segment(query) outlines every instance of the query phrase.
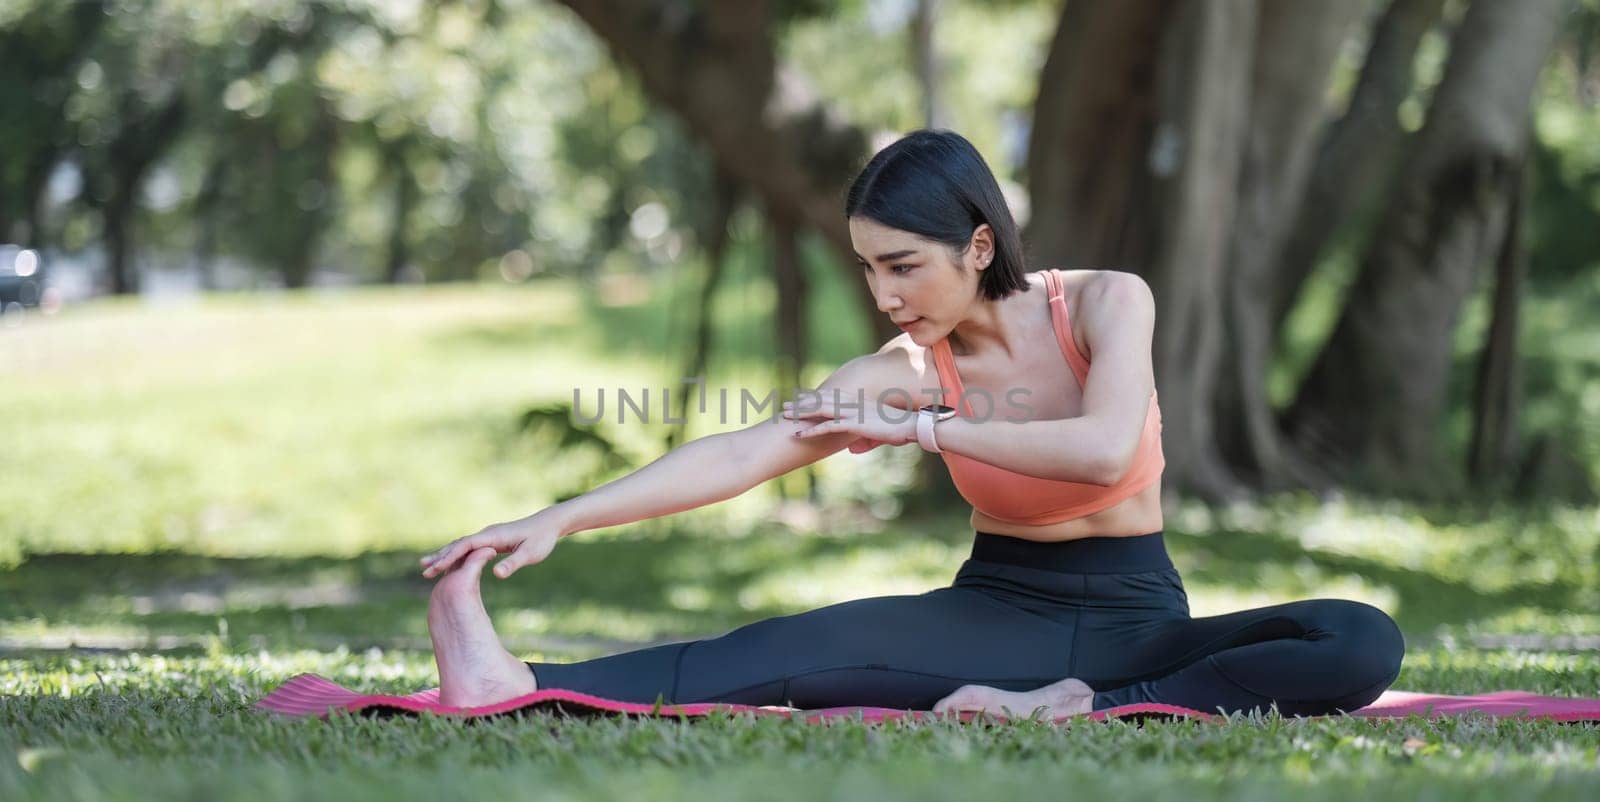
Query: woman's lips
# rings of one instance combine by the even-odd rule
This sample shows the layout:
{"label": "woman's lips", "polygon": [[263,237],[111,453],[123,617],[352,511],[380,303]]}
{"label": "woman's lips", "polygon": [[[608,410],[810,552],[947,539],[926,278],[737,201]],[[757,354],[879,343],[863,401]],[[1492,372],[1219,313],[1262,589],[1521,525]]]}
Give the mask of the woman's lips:
{"label": "woman's lips", "polygon": [[922,318],[918,318],[906,323],[896,324],[903,330],[907,330],[916,324],[921,322]]}

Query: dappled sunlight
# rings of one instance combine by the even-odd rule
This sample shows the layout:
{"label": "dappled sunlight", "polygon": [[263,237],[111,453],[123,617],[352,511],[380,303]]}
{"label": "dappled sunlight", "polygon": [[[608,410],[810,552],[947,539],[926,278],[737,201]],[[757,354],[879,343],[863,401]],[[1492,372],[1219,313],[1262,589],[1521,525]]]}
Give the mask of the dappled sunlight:
{"label": "dappled sunlight", "polygon": [[791,606],[810,608],[852,599],[886,595],[917,594],[948,585],[965,556],[966,549],[930,540],[882,547],[861,546],[842,553],[787,566],[769,573],[739,592],[736,600],[745,609]]}
{"label": "dappled sunlight", "polygon": [[1600,635],[1600,611],[1588,610],[1550,611],[1533,608],[1514,607],[1472,623],[1466,631],[1476,633],[1538,632],[1553,636],[1566,635]]}
{"label": "dappled sunlight", "polygon": [[1239,504],[1217,510],[1186,503],[1169,516],[1169,543],[1190,587],[1232,588],[1231,595],[1242,600],[1318,596],[1341,596],[1370,602],[1396,616],[1408,631],[1430,632],[1440,624],[1461,624],[1499,613],[1508,604],[1543,606],[1550,610],[1591,607],[1600,599],[1600,534],[1587,524],[1594,512],[1568,509],[1509,509],[1494,515],[1432,510],[1391,502],[1343,499],[1323,503],[1285,496],[1267,503]]}
{"label": "dappled sunlight", "polygon": [[1447,642],[1434,649],[1408,649],[1402,679],[1407,684],[1396,687],[1451,688],[1450,693],[1477,693],[1506,689],[1540,688],[1542,693],[1593,697],[1600,693],[1600,671],[1597,667],[1594,650],[1548,651],[1521,649],[1477,649],[1465,644]]}
{"label": "dappled sunlight", "polygon": [[[516,417],[532,403],[570,400],[573,389],[664,387],[672,366],[636,351],[608,353],[604,341],[570,334],[604,330],[611,322],[579,314],[578,293],[570,282],[538,282],[509,291],[462,287],[341,290],[337,302],[310,294],[211,297],[183,309],[156,312],[117,301],[84,306],[50,324],[17,333],[0,352],[0,375],[26,371],[29,382],[0,382],[0,395],[15,413],[0,419],[0,472],[31,477],[30,484],[0,483],[0,541],[22,551],[183,550],[222,555],[354,554],[376,547],[403,545],[425,550],[490,523],[527,514],[552,501],[573,473],[570,457],[513,435]],[[885,505],[909,479],[913,453],[881,448],[870,455],[835,455],[814,469],[829,498],[867,502],[880,520],[899,512]],[[612,416],[598,426],[640,465],[663,454],[661,425],[617,424]],[[734,525],[755,525],[771,514],[770,494],[764,489],[719,506]],[[736,419],[719,423],[714,416],[690,418],[692,436],[742,427]],[[72,499],[72,526],[60,514],[62,499]],[[739,385],[727,373],[709,381]]]}
{"label": "dappled sunlight", "polygon": [[549,605],[534,609],[491,609],[490,613],[502,638],[513,644],[526,636],[547,635],[614,641],[616,646],[649,642],[667,636],[705,634],[699,631],[703,624],[703,618],[670,609],[650,610],[622,605],[607,604],[602,600],[583,600]]}
{"label": "dappled sunlight", "polygon": [[121,650],[162,650],[191,646],[204,642],[204,638],[186,634],[158,633],[133,622],[105,622],[85,625],[56,623],[43,618],[25,618],[0,621],[0,653],[30,650],[102,649]]}
{"label": "dappled sunlight", "polygon": [[1222,585],[1185,581],[1185,589],[1188,595],[1191,615],[1197,617],[1209,616],[1314,598],[1346,599],[1368,603],[1398,617],[1404,612],[1394,589],[1371,583],[1353,575],[1328,575],[1306,564],[1299,566],[1275,566],[1263,571],[1260,584],[1254,587]]}

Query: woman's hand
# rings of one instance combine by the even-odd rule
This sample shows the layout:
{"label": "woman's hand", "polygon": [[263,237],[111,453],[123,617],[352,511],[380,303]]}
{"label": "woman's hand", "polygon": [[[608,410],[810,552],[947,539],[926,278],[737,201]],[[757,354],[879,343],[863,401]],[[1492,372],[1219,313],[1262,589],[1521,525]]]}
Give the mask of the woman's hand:
{"label": "woman's hand", "polygon": [[496,565],[493,572],[499,578],[506,578],[523,566],[540,562],[550,554],[559,538],[565,533],[548,508],[533,515],[513,521],[491,525],[472,535],[457,539],[441,549],[421,558],[423,577],[432,578],[451,570],[457,562],[478,548],[493,547],[497,553],[510,554]]}
{"label": "woman's hand", "polygon": [[[898,446],[916,441],[916,412],[869,402],[858,405],[838,399],[829,399],[820,395],[816,398],[798,403],[785,401],[781,407],[785,419],[819,421],[816,425],[795,433],[802,438],[850,431],[862,438],[851,443],[850,450],[857,454],[883,444]],[[862,439],[873,442],[863,444]]]}

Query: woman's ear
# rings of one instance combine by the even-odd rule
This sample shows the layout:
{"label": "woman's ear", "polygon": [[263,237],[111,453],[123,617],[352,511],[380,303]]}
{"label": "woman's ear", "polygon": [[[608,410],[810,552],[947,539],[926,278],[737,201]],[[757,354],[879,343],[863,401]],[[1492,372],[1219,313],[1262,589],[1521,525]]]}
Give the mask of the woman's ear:
{"label": "woman's ear", "polygon": [[968,254],[974,261],[974,268],[981,271],[987,268],[992,262],[995,255],[995,242],[993,230],[989,224],[985,223],[979,225],[974,231],[968,249]]}

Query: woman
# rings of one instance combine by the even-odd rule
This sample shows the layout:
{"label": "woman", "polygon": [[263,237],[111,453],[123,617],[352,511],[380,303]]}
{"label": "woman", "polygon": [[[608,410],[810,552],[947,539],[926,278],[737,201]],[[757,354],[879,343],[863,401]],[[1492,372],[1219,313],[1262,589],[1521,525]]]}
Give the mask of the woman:
{"label": "woman", "polygon": [[[523,519],[489,527],[423,558],[424,576],[440,577],[428,611],[445,704],[481,706],[549,686],[634,702],[781,704],[809,708],[858,704],[908,709],[1044,711],[1055,717],[1143,701],[1227,712],[1276,709],[1288,716],[1350,711],[1372,702],[1397,676],[1404,647],[1395,622],[1375,607],[1346,600],[1309,600],[1204,618],[1190,618],[1184,588],[1162,542],[1160,417],[1150,361],[1155,306],[1146,284],[1130,273],[1088,270],[1024,272],[1019,234],[994,177],[970,143],[951,132],[912,133],[874,156],[850,189],[845,206],[852,242],[878,307],[905,331],[877,351],[842,365],[807,403],[785,405],[784,418],[692,441],[626,477]],[[655,647],[572,664],[522,663],[499,644],[477,593],[481,568],[495,553],[510,553],[494,569],[501,579],[547,556],[561,536],[712,504],[836,452],[910,443],[941,453],[961,494],[974,506],[975,547],[951,586],[916,595],[862,599],[750,624],[719,637]]]}

